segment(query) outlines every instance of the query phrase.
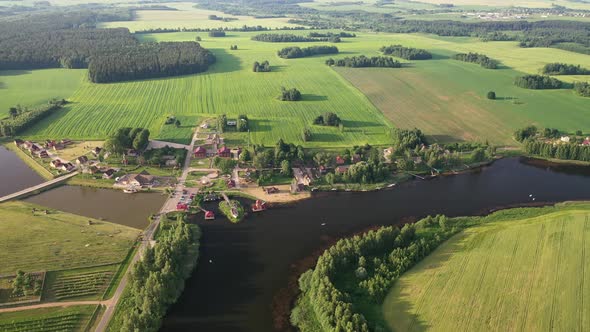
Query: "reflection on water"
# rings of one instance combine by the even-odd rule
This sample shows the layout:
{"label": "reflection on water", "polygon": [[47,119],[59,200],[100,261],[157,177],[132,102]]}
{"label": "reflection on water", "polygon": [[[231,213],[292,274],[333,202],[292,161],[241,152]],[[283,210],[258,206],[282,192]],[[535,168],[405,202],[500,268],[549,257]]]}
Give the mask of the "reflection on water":
{"label": "reflection on water", "polygon": [[31,169],[13,152],[0,145],[0,197],[7,195],[44,182],[44,179]]}
{"label": "reflection on water", "polygon": [[374,225],[395,224],[430,214],[444,213],[451,216],[475,214],[501,206],[531,203],[529,194],[533,194],[537,202],[550,202],[590,198],[590,176],[583,171],[565,172],[529,166],[514,158],[497,161],[493,166],[468,174],[406,183],[391,190],[371,193],[342,193],[323,195],[297,204],[293,207],[273,209],[248,217],[242,224],[233,225],[219,217],[214,221],[200,221],[203,233],[199,266],[188,281],[182,297],[168,312],[161,331],[273,331],[272,307],[273,297],[286,285],[294,264],[324,245],[338,238]]}
{"label": "reflection on water", "polygon": [[165,199],[164,195],[157,193],[148,193],[126,194],[121,191],[74,186],[62,186],[55,189],[43,192],[41,194],[29,197],[25,201],[71,213],[94,218],[101,218],[108,221],[140,229],[144,229],[149,223],[148,218],[150,214],[157,213],[163,204]]}

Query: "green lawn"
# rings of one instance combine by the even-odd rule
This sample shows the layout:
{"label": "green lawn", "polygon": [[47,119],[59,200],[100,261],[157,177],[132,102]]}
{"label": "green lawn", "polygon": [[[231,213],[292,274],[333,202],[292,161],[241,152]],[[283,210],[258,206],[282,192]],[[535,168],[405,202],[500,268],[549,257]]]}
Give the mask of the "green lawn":
{"label": "green lawn", "polygon": [[33,107],[45,104],[52,98],[68,98],[79,86],[87,70],[51,69],[29,71],[25,70],[12,70],[0,71],[0,118],[8,115],[9,108],[19,104],[24,107]]}
{"label": "green lawn", "polygon": [[[53,210],[47,215],[39,211],[46,208],[22,202],[9,202],[0,204],[0,263],[0,274],[12,274],[18,269],[25,271],[60,270],[91,266],[110,263],[119,263],[124,259],[139,233],[136,229],[58,211]],[[32,213],[33,206],[38,209],[34,216]],[[93,220],[92,225],[88,225],[88,220]]]}
{"label": "green lawn", "polygon": [[590,316],[583,303],[590,301],[590,278],[584,272],[590,261],[584,252],[589,246],[586,238],[590,236],[589,210],[572,210],[549,213],[539,217],[508,221],[501,221],[470,228],[456,235],[399,279],[386,298],[382,309],[389,328],[395,331],[548,331],[582,331],[590,329]]}

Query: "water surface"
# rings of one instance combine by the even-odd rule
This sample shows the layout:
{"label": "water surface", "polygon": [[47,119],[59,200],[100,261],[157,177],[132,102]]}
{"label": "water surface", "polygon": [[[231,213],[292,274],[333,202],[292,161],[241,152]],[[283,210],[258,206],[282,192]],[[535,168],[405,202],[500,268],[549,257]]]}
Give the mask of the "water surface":
{"label": "water surface", "polygon": [[240,224],[234,225],[219,218],[214,221],[199,221],[203,231],[201,256],[198,267],[187,282],[185,290],[178,302],[169,311],[161,331],[273,331],[272,305],[274,296],[284,289],[296,263],[338,238],[375,225],[397,224],[431,214],[442,213],[451,216],[478,214],[500,206],[525,204],[533,202],[530,193],[539,202],[590,199],[590,167],[548,167],[543,164],[530,165],[514,158],[498,161],[492,166],[468,174],[406,183],[391,190],[371,193],[348,193],[322,194],[295,206],[270,210],[250,217]]}
{"label": "water surface", "polygon": [[0,145],[0,197],[13,193],[44,182],[43,178],[30,168],[13,152]]}

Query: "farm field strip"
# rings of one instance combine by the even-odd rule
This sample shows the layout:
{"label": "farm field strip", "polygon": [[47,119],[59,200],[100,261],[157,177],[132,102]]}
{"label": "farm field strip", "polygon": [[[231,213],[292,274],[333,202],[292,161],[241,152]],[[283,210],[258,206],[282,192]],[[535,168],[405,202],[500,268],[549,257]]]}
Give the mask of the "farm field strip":
{"label": "farm field strip", "polygon": [[590,298],[589,277],[584,271],[590,260],[585,253],[589,248],[586,239],[590,234],[590,222],[587,211],[574,210],[554,213],[531,219],[499,222],[467,229],[449,240],[423,261],[400,278],[388,295],[383,306],[383,314],[390,328],[396,330],[415,331],[427,329],[436,331],[463,330],[584,330],[589,329],[587,312],[582,304]]}
{"label": "farm field strip", "polygon": [[21,332],[62,332],[66,331],[79,332],[83,332],[88,322],[91,318],[96,306],[83,305],[67,308],[55,308],[37,309],[7,313],[0,313],[0,331]]}

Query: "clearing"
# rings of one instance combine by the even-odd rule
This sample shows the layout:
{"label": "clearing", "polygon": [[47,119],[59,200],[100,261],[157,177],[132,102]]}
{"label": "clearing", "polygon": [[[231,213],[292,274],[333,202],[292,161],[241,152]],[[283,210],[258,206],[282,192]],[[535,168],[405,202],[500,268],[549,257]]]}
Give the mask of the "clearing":
{"label": "clearing", "polygon": [[582,331],[590,329],[588,312],[582,304],[590,300],[590,277],[585,274],[585,269],[590,263],[590,258],[585,255],[586,248],[590,248],[586,240],[590,235],[589,211],[585,210],[570,210],[551,213],[538,217],[512,221],[502,221],[469,228],[450,239],[429,256],[400,278],[387,296],[383,306],[383,312],[390,329],[397,331],[421,331],[425,330],[446,331],[480,331],[484,330],[505,331],[539,331],[546,330],[569,331]]}

